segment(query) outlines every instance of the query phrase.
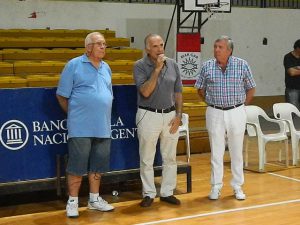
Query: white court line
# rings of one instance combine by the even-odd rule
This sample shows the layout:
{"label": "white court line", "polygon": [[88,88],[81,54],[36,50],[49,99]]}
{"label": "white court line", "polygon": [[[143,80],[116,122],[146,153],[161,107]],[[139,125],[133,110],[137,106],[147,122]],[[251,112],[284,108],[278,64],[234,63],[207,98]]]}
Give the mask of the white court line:
{"label": "white court line", "polygon": [[146,225],[157,224],[175,221],[184,220],[188,219],[204,217],[214,215],[223,214],[228,213],[254,209],[267,207],[272,206],[282,205],[292,203],[296,203],[300,202],[300,199],[294,199],[296,200],[291,200],[279,202],[272,203],[266,204],[257,205],[253,206],[245,207],[233,209],[225,210],[218,211],[206,213],[193,215],[189,216],[173,218],[169,219],[155,221],[143,223],[135,224],[138,225]]}
{"label": "white court line", "polygon": [[281,175],[273,173],[268,173],[268,174],[279,177],[286,179],[291,180],[298,182],[300,182],[300,179],[293,178],[286,176]]}

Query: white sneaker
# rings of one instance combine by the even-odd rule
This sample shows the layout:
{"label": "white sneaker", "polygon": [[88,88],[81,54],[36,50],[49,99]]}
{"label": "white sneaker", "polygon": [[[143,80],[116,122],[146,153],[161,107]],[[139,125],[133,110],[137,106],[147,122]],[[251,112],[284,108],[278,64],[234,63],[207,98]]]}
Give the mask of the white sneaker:
{"label": "white sneaker", "polygon": [[217,187],[213,187],[212,186],[211,191],[208,197],[209,197],[210,200],[218,200],[220,195],[221,195],[221,189]]}
{"label": "white sneaker", "polygon": [[114,206],[111,205],[99,196],[97,199],[98,200],[93,202],[89,201],[88,204],[88,208],[90,209],[102,211],[110,211],[114,210]]}
{"label": "white sneaker", "polygon": [[245,200],[246,198],[246,196],[241,188],[237,188],[235,189],[234,190],[234,194],[236,199],[239,200]]}
{"label": "white sneaker", "polygon": [[78,217],[79,216],[78,207],[78,202],[77,204],[74,200],[72,201],[73,200],[67,202],[67,204],[66,209],[67,217],[74,218]]}

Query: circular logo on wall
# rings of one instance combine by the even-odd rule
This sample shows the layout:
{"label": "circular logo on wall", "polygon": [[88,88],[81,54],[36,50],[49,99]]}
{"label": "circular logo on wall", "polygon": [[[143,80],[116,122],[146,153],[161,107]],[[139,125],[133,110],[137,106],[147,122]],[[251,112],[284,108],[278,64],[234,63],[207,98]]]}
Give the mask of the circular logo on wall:
{"label": "circular logo on wall", "polygon": [[183,79],[196,79],[200,69],[200,53],[186,52],[178,52],[178,58],[179,68]]}
{"label": "circular logo on wall", "polygon": [[28,130],[24,123],[20,121],[16,120],[9,120],[1,126],[0,133],[0,140],[3,146],[8,149],[11,150],[18,150],[25,146],[28,140],[29,134]]}

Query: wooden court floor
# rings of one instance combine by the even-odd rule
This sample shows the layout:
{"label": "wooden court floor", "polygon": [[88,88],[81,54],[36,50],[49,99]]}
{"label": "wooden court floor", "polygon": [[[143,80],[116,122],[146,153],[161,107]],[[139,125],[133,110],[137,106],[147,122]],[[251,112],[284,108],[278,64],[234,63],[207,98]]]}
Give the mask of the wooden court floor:
{"label": "wooden court floor", "polygon": [[[246,201],[239,201],[234,198],[229,182],[231,178],[229,157],[227,151],[225,158],[224,185],[220,199],[216,201],[209,200],[207,196],[210,188],[209,181],[210,174],[209,153],[192,155],[191,161],[192,169],[192,193],[186,193],[186,177],[184,174],[178,175],[178,183],[176,193],[182,204],[178,206],[169,205],[160,201],[156,198],[151,208],[142,208],[138,205],[140,201],[140,191],[125,192],[116,197],[109,195],[103,197],[113,204],[116,208],[114,212],[98,212],[89,210],[85,207],[86,199],[81,199],[80,217],[76,219],[70,219],[65,217],[65,202],[61,200],[31,204],[16,205],[0,208],[0,225],[96,225],[100,224],[104,225],[109,224],[117,225],[138,224],[179,224],[192,225],[196,224],[215,225],[253,225],[268,224],[277,225],[300,224],[300,168],[296,167],[285,168],[275,162],[274,165],[268,164],[266,173],[261,173],[255,172],[255,159],[256,147],[252,148],[251,162],[253,168],[249,170],[245,170],[245,181],[244,190],[247,196]],[[159,183],[160,178],[157,178],[157,183]],[[271,146],[270,152],[275,146]],[[183,157],[179,157],[181,161]]]}

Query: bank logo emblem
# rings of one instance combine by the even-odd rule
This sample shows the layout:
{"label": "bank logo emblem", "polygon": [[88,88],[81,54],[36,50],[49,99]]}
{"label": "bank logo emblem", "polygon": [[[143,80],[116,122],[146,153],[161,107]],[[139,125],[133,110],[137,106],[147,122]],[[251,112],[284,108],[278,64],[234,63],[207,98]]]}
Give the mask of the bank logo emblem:
{"label": "bank logo emblem", "polygon": [[16,120],[9,120],[1,126],[0,133],[0,140],[3,146],[10,150],[18,150],[25,146],[28,140],[29,134],[28,130],[25,124],[20,121]]}

